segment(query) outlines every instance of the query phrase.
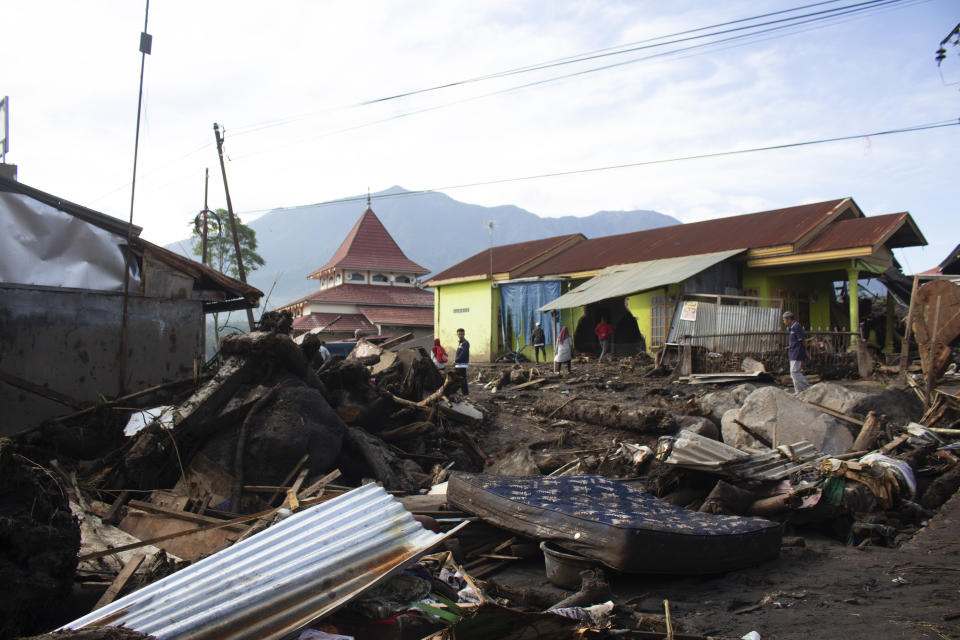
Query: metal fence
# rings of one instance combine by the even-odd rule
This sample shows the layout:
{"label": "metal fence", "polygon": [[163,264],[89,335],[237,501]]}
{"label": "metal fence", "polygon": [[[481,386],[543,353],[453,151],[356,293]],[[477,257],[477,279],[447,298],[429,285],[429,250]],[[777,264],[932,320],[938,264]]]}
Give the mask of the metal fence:
{"label": "metal fence", "polygon": [[[693,371],[708,373],[739,370],[743,359],[749,357],[762,362],[770,373],[782,373],[788,370],[787,350],[789,335],[784,329],[771,332],[746,332],[735,334],[709,334],[687,338],[693,346],[692,363]],[[851,339],[857,333],[845,331],[812,331],[807,333],[807,359],[804,364],[804,370],[809,373],[816,373],[830,378],[853,377],[857,370],[857,358],[855,350],[851,350]],[[679,345],[685,344],[682,339]]]}

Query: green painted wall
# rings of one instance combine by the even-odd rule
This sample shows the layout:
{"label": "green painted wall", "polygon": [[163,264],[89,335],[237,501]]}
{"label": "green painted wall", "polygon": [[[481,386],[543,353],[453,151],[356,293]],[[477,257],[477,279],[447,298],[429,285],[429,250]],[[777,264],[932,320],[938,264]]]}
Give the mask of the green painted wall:
{"label": "green painted wall", "polygon": [[463,328],[471,347],[471,362],[489,362],[496,348],[497,315],[499,311],[499,296],[489,280],[479,280],[470,282],[445,285],[434,288],[435,301],[434,336],[440,339],[442,345],[449,353],[452,361],[458,343],[456,333],[457,328]]}
{"label": "green painted wall", "polygon": [[829,270],[819,270],[802,273],[784,273],[771,270],[753,269],[744,268],[742,283],[744,290],[757,289],[759,297],[776,297],[778,289],[786,289],[800,293],[805,296],[809,303],[809,313],[808,330],[827,330],[830,326],[830,302],[833,283],[837,275],[833,267]]}

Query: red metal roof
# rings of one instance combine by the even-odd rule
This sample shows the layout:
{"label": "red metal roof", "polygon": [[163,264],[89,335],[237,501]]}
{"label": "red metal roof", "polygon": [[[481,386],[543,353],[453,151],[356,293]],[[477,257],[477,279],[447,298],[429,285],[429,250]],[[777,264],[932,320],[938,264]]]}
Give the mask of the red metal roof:
{"label": "red metal roof", "polygon": [[[492,251],[493,273],[513,272],[537,257],[579,237],[583,241],[587,241],[582,234],[577,233],[493,247]],[[487,249],[431,277],[429,281],[438,281],[451,279],[485,275],[491,272],[491,250]]]}
{"label": "red metal roof", "polygon": [[[903,226],[912,221],[908,213],[898,213],[876,216],[834,221],[807,244],[796,252],[800,254],[870,246],[874,247],[885,242],[899,232]],[[922,237],[918,238],[911,233],[916,239],[914,243],[895,243],[895,246],[913,246],[924,243]]]}
{"label": "red metal roof", "polygon": [[360,309],[362,313],[372,324],[428,326],[434,326],[434,316],[433,307],[428,308],[422,307],[391,307],[365,306]]}
{"label": "red metal roof", "polygon": [[734,249],[747,249],[788,245],[797,242],[831,217],[845,202],[855,206],[849,198],[835,200],[756,213],[663,227],[647,230],[592,239],[579,243],[529,270],[521,270],[516,276],[527,277],[562,274],[596,270],[613,265],[709,253]]}
{"label": "red metal roof", "polygon": [[395,305],[433,308],[434,300],[434,293],[415,287],[356,284],[342,284],[317,291],[285,306],[289,306],[301,302],[336,302],[351,303],[361,305]]}
{"label": "red metal roof", "polygon": [[407,258],[395,241],[372,210],[368,208],[359,219],[328,263],[309,275],[308,278],[318,277],[320,273],[332,268],[388,271],[412,273],[418,275],[428,274],[428,270]]}
{"label": "red metal roof", "polygon": [[315,313],[296,318],[293,323],[292,328],[297,331],[309,331],[313,329],[319,329],[323,331],[352,332],[359,328],[366,332],[376,332],[376,327],[372,324],[361,314]]}

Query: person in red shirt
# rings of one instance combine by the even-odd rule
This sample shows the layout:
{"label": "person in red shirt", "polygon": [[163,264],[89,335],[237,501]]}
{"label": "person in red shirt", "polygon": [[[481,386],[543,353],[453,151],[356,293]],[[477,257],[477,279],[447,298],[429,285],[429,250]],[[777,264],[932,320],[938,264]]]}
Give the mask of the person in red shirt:
{"label": "person in red shirt", "polygon": [[609,351],[610,341],[613,334],[613,327],[602,317],[600,321],[595,327],[595,331],[601,347],[601,352],[597,362],[602,362],[603,358]]}
{"label": "person in red shirt", "polygon": [[431,359],[440,372],[444,372],[446,363],[448,360],[448,355],[444,348],[441,346],[439,338],[434,339],[434,345],[431,350]]}

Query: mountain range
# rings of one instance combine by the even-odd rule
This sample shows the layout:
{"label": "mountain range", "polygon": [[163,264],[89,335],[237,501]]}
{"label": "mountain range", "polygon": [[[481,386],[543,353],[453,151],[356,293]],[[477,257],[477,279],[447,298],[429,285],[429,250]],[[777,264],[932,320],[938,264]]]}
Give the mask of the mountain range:
{"label": "mountain range", "polygon": [[[513,205],[487,207],[458,201],[440,192],[409,192],[400,187],[394,187],[371,195],[372,209],[407,256],[433,273],[437,273],[488,247],[492,241],[495,246],[579,232],[591,238],[681,223],[677,219],[651,210],[601,211],[588,216],[542,217]],[[270,295],[266,308],[276,308],[319,289],[318,282],[305,277],[329,260],[366,208],[362,197],[339,201],[272,210],[248,224],[257,233],[258,253],[265,259],[265,266],[248,275],[248,282]],[[183,254],[189,247],[189,241],[172,243],[167,248]]]}

